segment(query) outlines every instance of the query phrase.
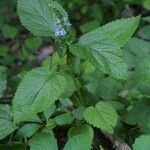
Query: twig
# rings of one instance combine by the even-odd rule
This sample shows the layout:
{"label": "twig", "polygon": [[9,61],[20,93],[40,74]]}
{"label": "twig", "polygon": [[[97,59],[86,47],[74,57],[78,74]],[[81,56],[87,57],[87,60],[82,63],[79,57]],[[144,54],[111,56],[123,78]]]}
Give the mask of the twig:
{"label": "twig", "polygon": [[108,133],[104,135],[111,141],[114,146],[114,148],[117,148],[119,150],[131,150],[131,149],[123,140],[116,136]]}

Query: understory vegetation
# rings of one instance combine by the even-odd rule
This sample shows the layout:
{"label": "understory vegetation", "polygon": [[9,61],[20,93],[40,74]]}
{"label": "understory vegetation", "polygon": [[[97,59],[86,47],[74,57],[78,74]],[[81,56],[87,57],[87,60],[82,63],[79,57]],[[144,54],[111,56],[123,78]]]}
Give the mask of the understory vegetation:
{"label": "understory vegetation", "polygon": [[150,0],[42,0],[1,0],[0,3],[0,103],[0,150],[87,150],[150,150]]}

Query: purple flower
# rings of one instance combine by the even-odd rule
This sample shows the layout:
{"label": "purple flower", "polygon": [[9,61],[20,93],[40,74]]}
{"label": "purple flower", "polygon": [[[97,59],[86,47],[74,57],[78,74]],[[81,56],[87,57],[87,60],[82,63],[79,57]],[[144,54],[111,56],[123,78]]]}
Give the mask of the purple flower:
{"label": "purple flower", "polygon": [[71,24],[69,20],[67,19],[69,18],[64,17],[64,24],[67,26],[71,26]]}
{"label": "purple flower", "polygon": [[62,28],[58,30],[55,30],[55,36],[62,36],[66,35],[67,32],[66,32],[64,28]]}
{"label": "purple flower", "polygon": [[69,18],[64,17],[64,25],[62,25],[60,20],[58,19],[57,18],[55,25],[54,23],[55,36],[65,36],[67,33],[65,29],[66,28],[70,26],[71,26],[71,24],[68,19]]}
{"label": "purple flower", "polygon": [[66,31],[65,30],[60,23],[60,20],[58,18],[57,21],[54,25],[55,32],[55,36],[62,36],[66,35]]}

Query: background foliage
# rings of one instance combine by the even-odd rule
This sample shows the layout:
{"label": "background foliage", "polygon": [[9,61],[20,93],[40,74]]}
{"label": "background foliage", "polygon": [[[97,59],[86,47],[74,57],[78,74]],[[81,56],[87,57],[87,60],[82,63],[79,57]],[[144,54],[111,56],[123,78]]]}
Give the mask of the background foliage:
{"label": "background foliage", "polygon": [[[150,0],[66,0],[68,1],[57,0],[49,6],[45,4],[51,0],[41,1],[41,8],[38,4],[38,0],[33,0],[34,4],[29,0],[19,0],[17,9],[17,0],[0,0],[0,20],[0,149],[24,150],[28,149],[35,150],[60,149],[64,148],[65,150],[78,149],[85,150],[92,149],[112,149],[119,146],[114,143],[122,140],[135,150],[148,150],[150,146],[150,101],[150,8]],[[63,38],[57,37],[56,25],[52,23],[63,17],[67,20],[62,20],[63,26],[69,34]],[[135,32],[139,22],[139,17],[132,18],[141,14],[141,20],[137,31]],[[129,19],[114,21],[115,19],[122,18],[131,17]],[[39,10],[32,10],[32,3]],[[43,9],[45,14],[40,16]],[[27,31],[24,26],[32,32]],[[69,25],[68,18],[72,25]],[[95,29],[101,26],[103,28]],[[109,137],[113,136],[113,140]],[[119,30],[120,35],[117,34]],[[134,37],[130,38],[134,34]]]}

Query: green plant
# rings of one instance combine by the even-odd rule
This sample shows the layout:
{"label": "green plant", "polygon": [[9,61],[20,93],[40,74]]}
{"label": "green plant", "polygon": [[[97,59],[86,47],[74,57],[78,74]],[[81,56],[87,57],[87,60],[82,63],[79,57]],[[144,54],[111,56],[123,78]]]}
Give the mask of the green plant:
{"label": "green plant", "polygon": [[[144,116],[150,112],[147,101],[141,102],[145,97],[149,98],[149,91],[144,90],[150,85],[150,79],[149,75],[150,69],[150,57],[141,58],[141,63],[134,64],[136,67],[133,76],[129,76],[131,67],[127,62],[128,56],[133,57],[129,52],[127,55],[123,48],[128,41],[133,42],[137,40],[139,44],[143,42],[139,39],[135,39],[129,40],[137,28],[140,20],[140,16],[116,20],[83,35],[78,39],[74,33],[67,13],[60,4],[55,1],[49,0],[19,0],[17,9],[20,20],[27,29],[36,36],[43,37],[52,37],[55,42],[55,52],[52,57],[45,59],[41,67],[32,70],[25,74],[16,92],[12,102],[12,107],[8,105],[0,105],[0,139],[3,139],[10,135],[10,142],[13,135],[19,141],[24,141],[19,143],[9,144],[6,147],[25,149],[29,146],[31,150],[45,150],[63,148],[65,150],[82,150],[99,149],[101,143],[96,135],[95,130],[101,132],[105,135],[110,134],[121,134],[123,129],[124,134],[128,137],[125,125],[131,125],[131,129],[140,129],[138,134],[149,134],[150,128],[149,123],[149,117]],[[149,135],[142,135],[137,139],[133,145],[133,150],[138,150],[143,140],[145,140],[143,147],[148,147]],[[31,38],[26,40],[25,44],[29,48],[37,49],[42,43],[41,38]],[[0,76],[5,79],[0,80],[0,85],[2,82],[2,90],[0,87],[0,97],[6,88],[5,68],[0,67]],[[129,141],[124,138],[131,146],[134,140]],[[126,84],[130,78],[132,79],[132,83]],[[59,139],[62,134],[66,140]],[[141,114],[137,117],[138,110],[141,110]],[[126,89],[132,89],[130,95]],[[64,132],[67,132],[68,136],[66,137]],[[128,44],[124,49],[131,46]],[[145,42],[143,44],[149,46]],[[136,92],[136,97],[133,96]]]}

